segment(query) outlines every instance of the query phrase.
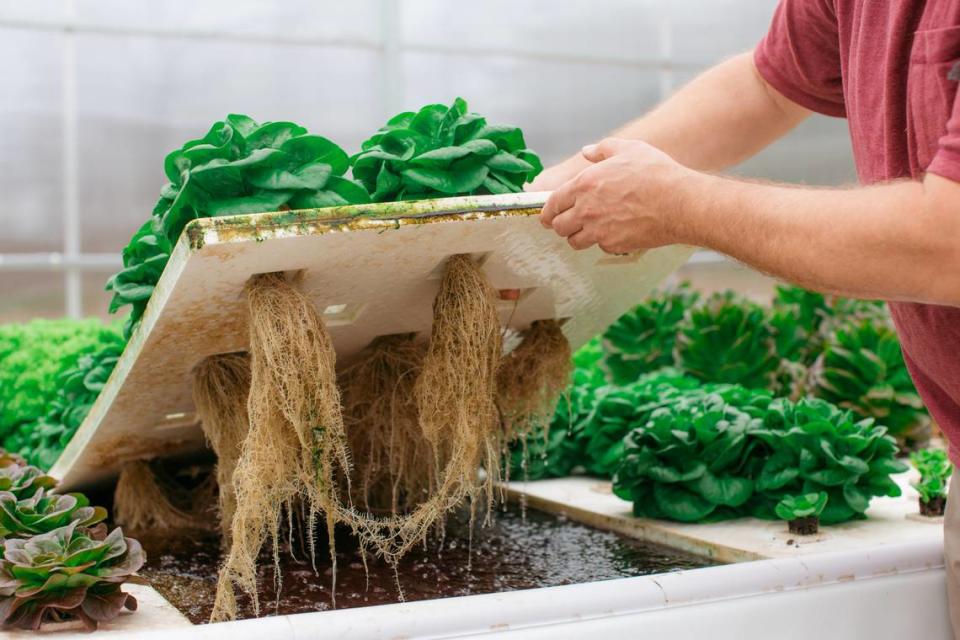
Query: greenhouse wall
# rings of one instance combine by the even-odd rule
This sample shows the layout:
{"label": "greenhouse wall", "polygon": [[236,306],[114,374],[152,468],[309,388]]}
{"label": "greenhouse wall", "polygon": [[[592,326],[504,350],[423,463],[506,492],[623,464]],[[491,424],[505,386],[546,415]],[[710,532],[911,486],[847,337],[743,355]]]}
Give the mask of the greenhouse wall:
{"label": "greenhouse wall", "polygon": [[[433,0],[364,0],[322,3],[323,11],[312,11],[317,2],[242,0],[225,5],[174,0],[134,3],[119,0],[1,0],[0,9],[0,73],[5,87],[0,103],[6,141],[0,148],[0,218],[5,222],[0,238],[0,322],[42,316],[104,315],[107,297],[102,284],[119,263],[118,251],[154,204],[163,154],[185,139],[199,136],[212,121],[241,108],[261,120],[290,119],[323,132],[345,148],[353,148],[391,113],[430,101],[450,102],[459,91],[491,119],[518,124],[547,163],[556,161],[649,108],[711,64],[752,47],[765,32],[775,0],[604,0],[590,4],[591,27],[582,29],[583,5],[573,2],[497,0],[466,5]],[[818,116],[737,170],[747,175],[815,184],[840,184],[854,179],[845,122]],[[766,281],[747,275],[741,288],[762,294],[770,289]],[[697,279],[701,274],[694,265],[683,275]]]}

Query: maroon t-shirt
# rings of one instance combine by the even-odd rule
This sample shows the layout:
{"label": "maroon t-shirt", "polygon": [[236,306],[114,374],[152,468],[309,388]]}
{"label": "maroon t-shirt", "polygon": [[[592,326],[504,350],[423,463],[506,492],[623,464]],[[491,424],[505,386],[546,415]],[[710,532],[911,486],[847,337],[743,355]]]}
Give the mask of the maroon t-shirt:
{"label": "maroon t-shirt", "polygon": [[[926,171],[960,182],[960,101],[956,101],[960,64],[960,0],[781,0],[768,33],[756,49],[755,60],[761,75],[787,98],[815,112],[847,118],[859,179],[866,184],[905,178],[921,179]],[[923,400],[949,440],[952,461],[960,464],[960,308],[924,304],[891,302],[890,308],[900,336],[905,359]],[[960,274],[944,272],[943,278],[960,278]]]}

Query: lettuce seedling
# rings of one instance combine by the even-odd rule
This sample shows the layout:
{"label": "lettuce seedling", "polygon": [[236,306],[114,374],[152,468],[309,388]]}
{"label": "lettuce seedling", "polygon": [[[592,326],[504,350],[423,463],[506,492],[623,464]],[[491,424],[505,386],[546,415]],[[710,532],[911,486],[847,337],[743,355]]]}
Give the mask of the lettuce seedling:
{"label": "lettuce seedling", "polygon": [[911,453],[910,459],[921,475],[920,480],[912,485],[919,493],[920,513],[925,516],[942,516],[945,510],[947,495],[947,483],[953,469],[946,452],[941,449],[925,449]]}
{"label": "lettuce seedling", "polygon": [[826,492],[820,492],[796,495],[787,495],[776,505],[775,512],[779,518],[788,522],[789,532],[801,535],[812,535],[817,533],[819,529],[819,517],[828,503],[828,496]]}
{"label": "lettuce seedling", "polygon": [[137,600],[121,590],[121,584],[132,576],[145,562],[145,555],[137,541],[123,536],[119,527],[106,536],[106,527],[102,525],[89,529],[80,526],[77,520],[67,525],[27,539],[9,538],[3,544],[4,556],[0,561],[0,621],[4,626],[36,630],[45,622],[79,619],[90,629],[95,629],[99,623],[114,619],[124,607],[134,611]]}
{"label": "lettuce seedling", "polygon": [[468,111],[467,103],[458,97],[449,107],[441,104],[430,104],[415,112],[404,112],[393,117],[375,134],[362,144],[362,150],[351,159],[353,176],[363,184],[376,202],[407,200],[475,194],[498,194],[519,192],[543,169],[539,156],[527,149],[521,129],[515,127],[491,125],[480,115]]}

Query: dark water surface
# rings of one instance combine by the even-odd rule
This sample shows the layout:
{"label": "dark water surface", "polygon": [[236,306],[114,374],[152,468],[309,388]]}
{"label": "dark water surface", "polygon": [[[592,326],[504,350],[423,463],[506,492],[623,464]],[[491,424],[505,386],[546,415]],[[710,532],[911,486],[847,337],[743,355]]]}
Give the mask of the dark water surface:
{"label": "dark water surface", "polygon": [[[493,523],[486,527],[476,524],[473,536],[472,554],[467,516],[451,517],[444,541],[435,540],[411,552],[399,565],[399,581],[406,601],[535,588],[660,573],[710,565],[708,560],[576,523],[565,518],[528,508],[524,518],[516,505],[497,510]],[[218,539],[186,537],[173,540],[140,538],[148,553],[148,562],[141,575],[195,623],[207,622],[212,607],[220,556]],[[299,560],[291,559],[285,548],[281,556],[282,584],[278,603],[270,554],[264,552],[259,569],[261,615],[288,614],[332,609],[330,598],[331,570],[325,544],[318,551],[316,574],[307,558],[298,553]],[[394,570],[383,562],[368,558],[369,573],[365,573],[356,547],[348,538],[338,539],[337,609],[400,602]],[[239,597],[240,618],[254,617],[252,602]]]}

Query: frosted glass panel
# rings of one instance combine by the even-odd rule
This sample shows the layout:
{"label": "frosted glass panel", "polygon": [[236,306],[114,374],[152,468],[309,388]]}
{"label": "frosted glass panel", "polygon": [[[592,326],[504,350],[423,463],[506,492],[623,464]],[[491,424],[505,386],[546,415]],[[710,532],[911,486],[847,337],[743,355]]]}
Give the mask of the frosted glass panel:
{"label": "frosted glass panel", "polygon": [[36,317],[61,317],[64,313],[64,278],[63,274],[46,272],[30,273],[9,272],[0,274],[0,324],[11,322],[24,322]]}
{"label": "frosted glass panel", "polygon": [[709,65],[733,54],[753,49],[766,32],[778,1],[776,0],[683,0],[658,3],[662,14],[668,17],[671,27],[671,59],[680,64]]}
{"label": "frosted glass panel", "polygon": [[66,4],[65,0],[0,0],[0,19],[29,20],[54,20],[61,19],[65,14]]}
{"label": "frosted glass panel", "polygon": [[62,200],[61,175],[61,98],[62,62],[60,50],[61,36],[56,33],[0,28],[0,121],[3,125],[0,147],[0,252],[55,251],[62,246],[61,218]]}
{"label": "frosted glass panel", "polygon": [[172,30],[203,36],[212,33],[224,33],[256,37],[273,36],[299,40],[307,40],[317,38],[376,42],[378,38],[378,0],[240,0],[219,1],[177,0],[152,0],[148,3],[125,0],[75,0],[77,18],[80,24],[114,28]]}
{"label": "frosted glass panel", "polygon": [[407,54],[405,61],[408,88],[405,103],[412,106],[432,102],[449,102],[458,95],[468,99],[471,109],[486,115],[491,122],[516,125],[524,129],[528,145],[540,153],[547,163],[557,161],[631,118],[642,113],[655,104],[658,96],[658,75],[652,71],[587,64],[558,63],[529,60],[491,58],[486,59],[428,54]]}
{"label": "frosted glass panel", "polygon": [[379,58],[375,52],[289,45],[285,46],[218,40],[122,37],[87,34],[78,37],[78,91],[81,158],[97,157],[99,161],[81,163],[80,205],[83,222],[82,246],[84,251],[117,251],[150,213],[165,179],[162,169],[163,156],[188,139],[202,136],[212,123],[232,112],[245,113],[259,120],[293,120],[349,149],[357,149],[361,140],[371,133],[381,119],[378,90]]}
{"label": "frosted glass panel", "polygon": [[82,274],[82,286],[83,294],[82,305],[84,317],[98,317],[104,320],[122,322],[128,312],[129,306],[116,314],[108,314],[108,307],[112,294],[104,290],[104,285],[110,274],[104,273],[91,272]]}
{"label": "frosted glass panel", "polygon": [[[662,97],[717,61],[754,47],[766,31],[778,0],[488,0],[469,3],[435,0],[0,0],[0,118],[4,125],[0,151],[0,253],[62,252],[64,245],[64,104],[63,88],[75,86],[80,246],[83,253],[117,252],[150,213],[164,179],[161,162],[168,151],[205,132],[211,122],[231,112],[243,112],[261,120],[297,120],[352,152],[395,111],[462,97],[492,121],[524,127],[528,143],[550,165],[653,107]],[[809,184],[842,184],[855,180],[845,121],[815,117],[734,172],[739,174]],[[62,313],[63,273],[6,272],[0,267],[0,295],[18,315]],[[99,290],[104,274],[84,273],[82,297],[87,312],[99,312],[105,297]]]}
{"label": "frosted glass panel", "polygon": [[446,0],[403,0],[402,9],[404,41],[414,46],[460,46],[494,52],[501,50],[557,54],[565,56],[601,57],[634,60],[655,60],[659,51],[657,2],[626,0],[607,0],[603,2],[558,2],[554,0],[489,0],[473,3],[450,2]]}

